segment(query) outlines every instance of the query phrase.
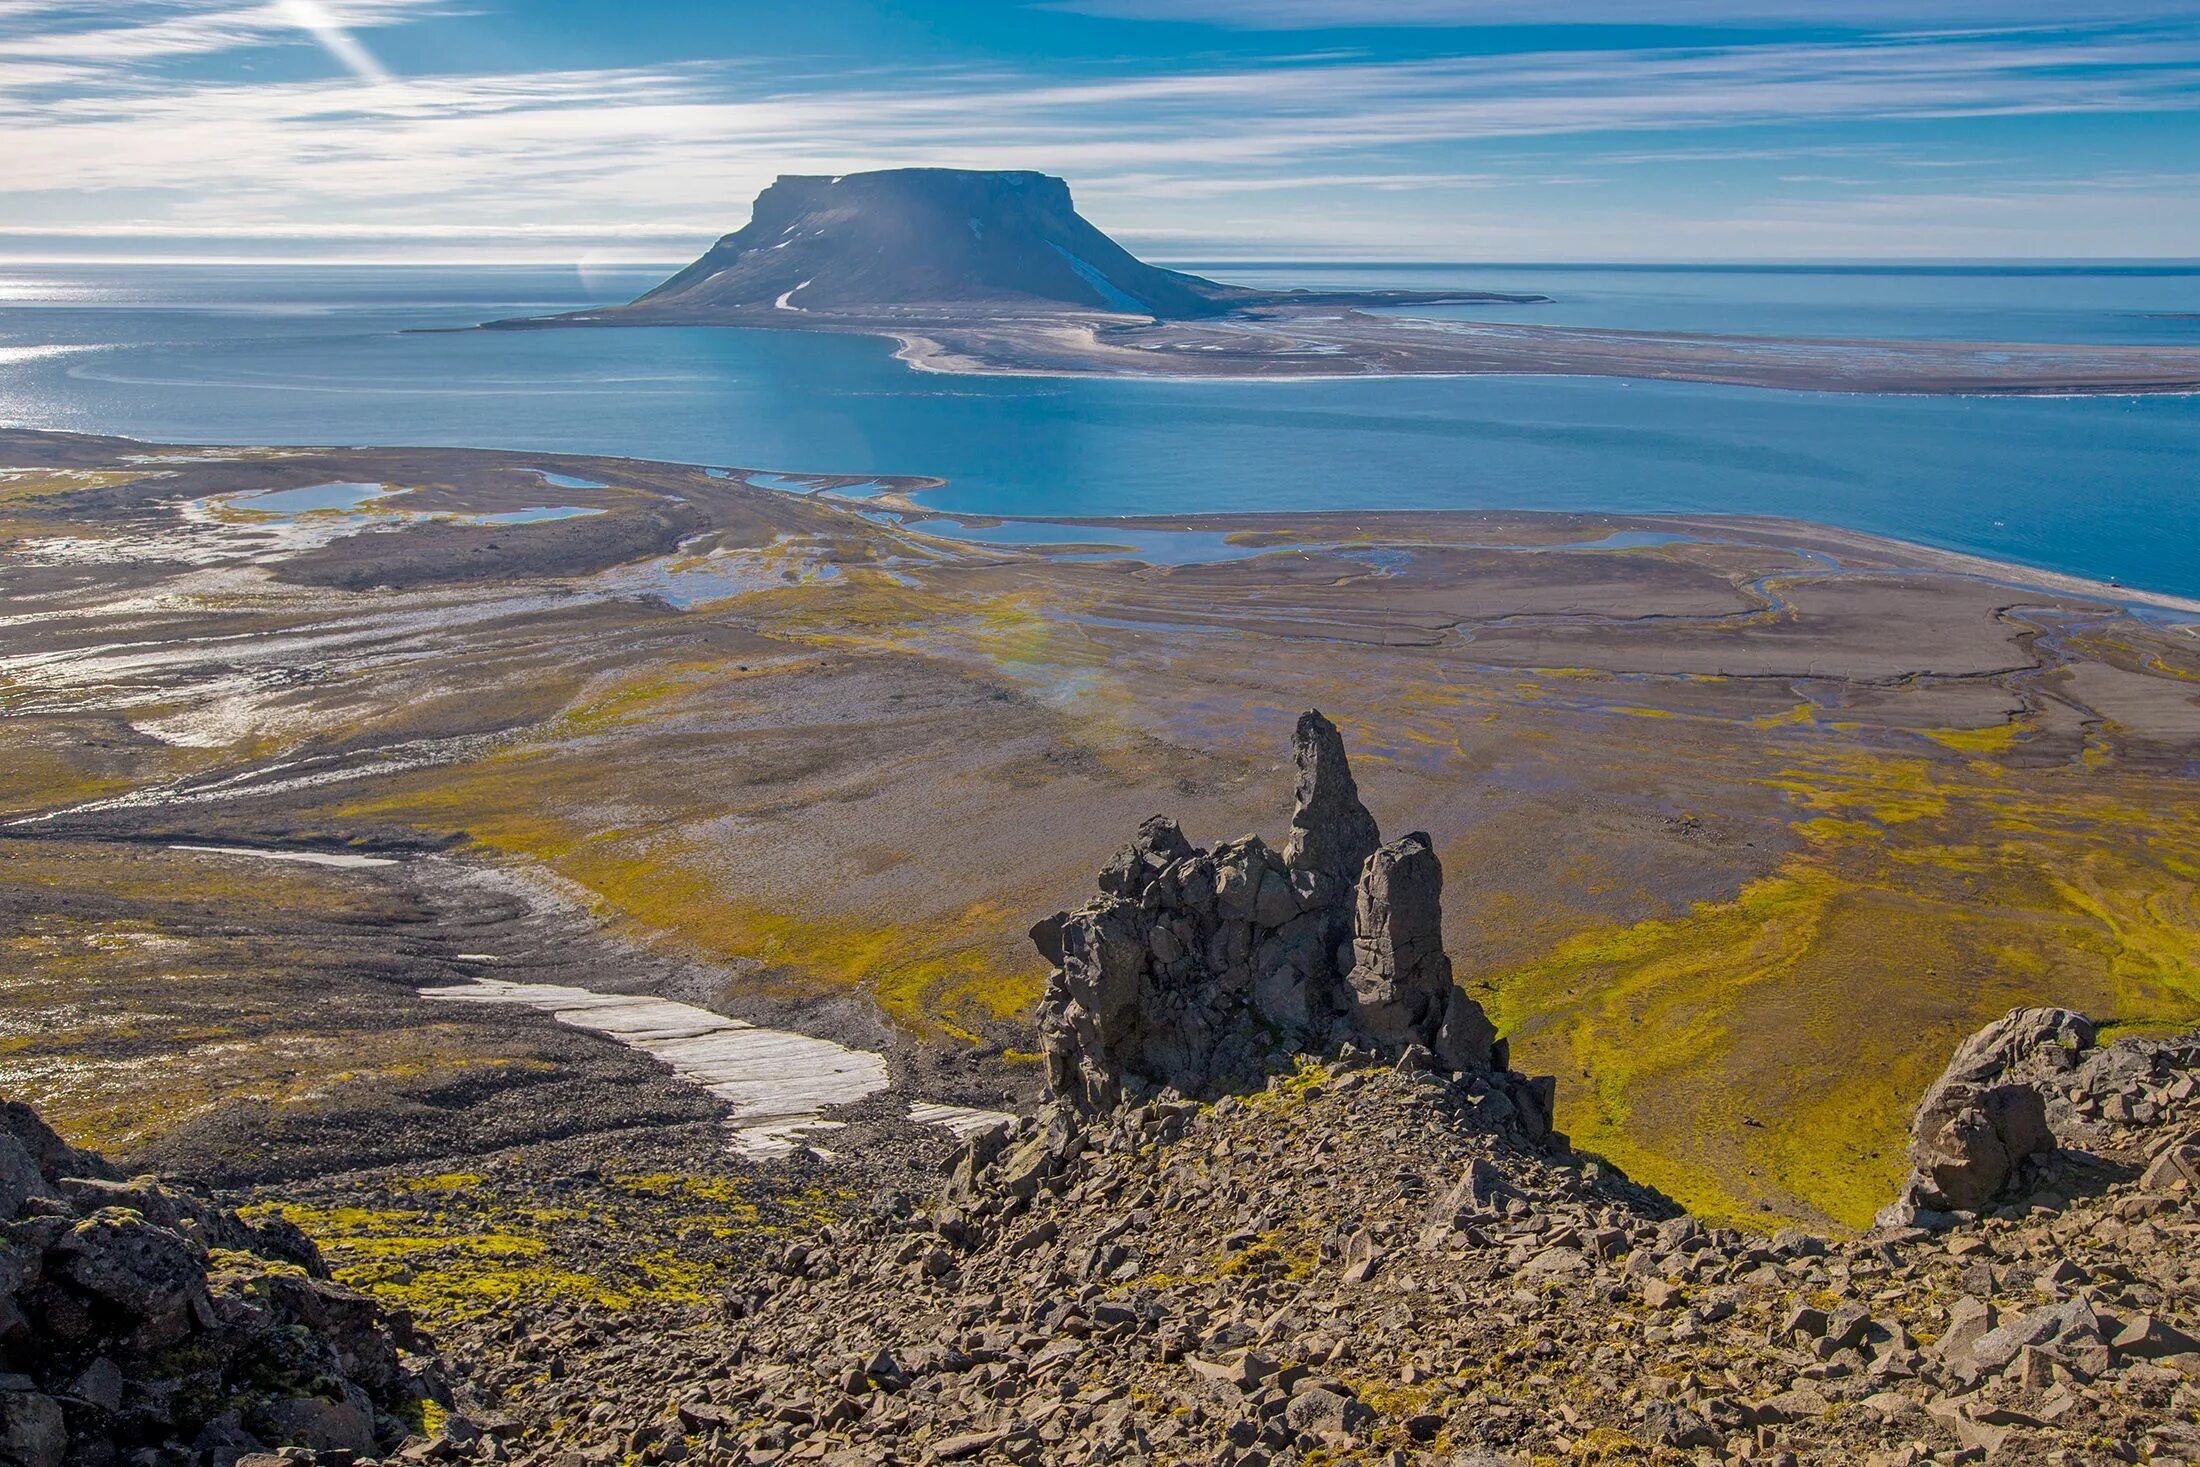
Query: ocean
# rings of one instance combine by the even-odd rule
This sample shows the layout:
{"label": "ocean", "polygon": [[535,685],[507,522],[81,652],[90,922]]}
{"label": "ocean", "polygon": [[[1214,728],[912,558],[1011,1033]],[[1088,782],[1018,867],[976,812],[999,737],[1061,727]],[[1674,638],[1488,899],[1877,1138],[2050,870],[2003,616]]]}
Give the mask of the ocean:
{"label": "ocean", "polygon": [[[206,443],[455,445],[638,456],[801,473],[932,475],[948,481],[928,501],[948,510],[1047,517],[1279,510],[1444,508],[1767,514],[1818,522],[2174,595],[2200,598],[2200,397],[2017,399],[1850,396],[1552,377],[1227,383],[945,377],[913,372],[892,359],[892,344],[852,337],[696,328],[475,333],[456,330],[486,319],[566,310],[631,297],[669,272],[550,267],[0,266],[0,424]],[[1458,317],[1713,333],[2200,345],[2200,266],[1890,269],[1322,266],[1208,267],[1208,273],[1248,283],[1439,289],[1466,286],[1552,295],[1550,305],[1445,307]]]}

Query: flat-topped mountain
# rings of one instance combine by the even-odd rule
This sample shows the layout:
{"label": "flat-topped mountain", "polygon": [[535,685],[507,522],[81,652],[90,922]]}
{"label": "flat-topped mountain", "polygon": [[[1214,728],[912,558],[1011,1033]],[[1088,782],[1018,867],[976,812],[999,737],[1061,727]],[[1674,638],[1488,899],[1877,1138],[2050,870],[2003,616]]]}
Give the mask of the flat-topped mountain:
{"label": "flat-topped mountain", "polygon": [[628,306],[584,316],[589,320],[628,317],[755,323],[760,313],[780,324],[825,324],[813,318],[855,319],[908,314],[993,319],[1077,312],[1128,315],[1156,321],[1197,320],[1255,307],[1499,299],[1481,294],[1268,292],[1232,286],[1142,262],[1078,213],[1065,180],[1037,172],[910,168],[838,176],[784,175],[759,195],[747,226],[723,238],[698,260]]}
{"label": "flat-topped mountain", "polygon": [[696,262],[641,298],[641,303],[713,308],[856,309],[932,304],[1002,308],[1069,307],[1173,318],[1216,314],[1239,292],[1198,277],[1143,263],[1078,214],[1064,180],[1036,172],[983,172],[941,169],[900,169],[835,177],[785,175],[758,196],[749,225],[725,237]]}

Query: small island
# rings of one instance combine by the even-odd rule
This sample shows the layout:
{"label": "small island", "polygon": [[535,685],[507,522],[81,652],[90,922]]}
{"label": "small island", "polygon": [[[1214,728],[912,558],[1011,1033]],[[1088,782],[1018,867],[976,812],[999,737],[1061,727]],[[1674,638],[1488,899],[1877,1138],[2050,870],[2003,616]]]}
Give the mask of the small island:
{"label": "small island", "polygon": [[749,222],[653,290],[622,306],[488,323],[493,329],[692,325],[854,333],[896,340],[900,358],[916,369],[966,374],[1130,376],[1217,379],[1530,374],[1683,381],[1793,390],[1948,395],[2156,394],[2200,392],[2200,351],[2195,348],[1741,336],[1612,330],[1416,317],[1413,308],[1482,304],[1533,305],[1549,297],[1488,292],[1276,291],[1238,287],[1143,262],[1077,213],[1066,181],[1043,173],[917,168],[833,176],[784,176],[758,195]]}

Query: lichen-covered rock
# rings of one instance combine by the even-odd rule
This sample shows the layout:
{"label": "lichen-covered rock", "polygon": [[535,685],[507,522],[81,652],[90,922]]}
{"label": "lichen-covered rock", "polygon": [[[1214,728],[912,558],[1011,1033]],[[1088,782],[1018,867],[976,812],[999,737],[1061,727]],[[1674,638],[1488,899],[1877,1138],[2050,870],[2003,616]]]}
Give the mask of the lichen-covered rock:
{"label": "lichen-covered rock", "polygon": [[[1500,1066],[1495,1034],[1482,1010],[1456,985],[1441,939],[1442,869],[1428,836],[1418,833],[1385,847],[1354,782],[1341,738],[1329,720],[1310,710],[1296,727],[1297,800],[1288,842],[1280,855],[1255,835],[1200,849],[1165,817],[1152,817],[1100,875],[1101,899],[1036,925],[1033,943],[1054,966],[1039,1015],[1051,1093],[1074,1109],[1090,1114],[1162,1089],[1200,1097],[1257,1085],[1286,1057],[1356,1042],[1395,1057],[1414,1051],[1448,1071],[1478,1073]],[[1523,1081],[1515,1106],[1527,1131],[1548,1134],[1548,1100]]]}
{"label": "lichen-covered rock", "polygon": [[294,1444],[370,1456],[405,1437],[401,1415],[429,1389],[424,1360],[407,1357],[419,1345],[406,1319],[330,1282],[317,1251],[293,1226],[274,1220],[256,1222],[150,1178],[120,1180],[101,1159],[66,1146],[28,1107],[10,1103],[0,1115],[0,1242],[0,1467],[136,1461],[227,1466],[243,1455]]}

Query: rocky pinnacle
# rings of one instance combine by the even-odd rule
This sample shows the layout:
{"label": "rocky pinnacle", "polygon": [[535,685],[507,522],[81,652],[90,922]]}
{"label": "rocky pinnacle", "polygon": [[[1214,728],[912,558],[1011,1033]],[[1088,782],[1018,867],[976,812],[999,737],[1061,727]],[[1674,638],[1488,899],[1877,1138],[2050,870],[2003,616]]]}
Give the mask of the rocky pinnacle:
{"label": "rocky pinnacle", "polygon": [[1283,859],[1295,882],[1320,901],[1329,902],[1352,890],[1365,864],[1382,843],[1376,821],[1360,800],[1340,733],[1317,709],[1301,713],[1294,733],[1294,755],[1297,771],[1296,805]]}
{"label": "rocky pinnacle", "polygon": [[[1442,868],[1425,833],[1386,846],[1356,789],[1342,739],[1319,712],[1307,712],[1296,725],[1297,799],[1288,845],[1280,856],[1256,835],[1199,849],[1166,817],[1151,817],[1100,874],[1100,899],[1035,926],[1033,941],[1054,967],[1039,1014],[1051,1094],[1075,1109],[1093,1113],[1161,1089],[1200,1097],[1257,1086],[1290,1057],[1354,1044],[1461,1074],[1503,1070],[1502,1053],[1486,1015],[1455,983],[1441,937]],[[1523,1080],[1524,1109],[1548,1133],[1549,1091]]]}

